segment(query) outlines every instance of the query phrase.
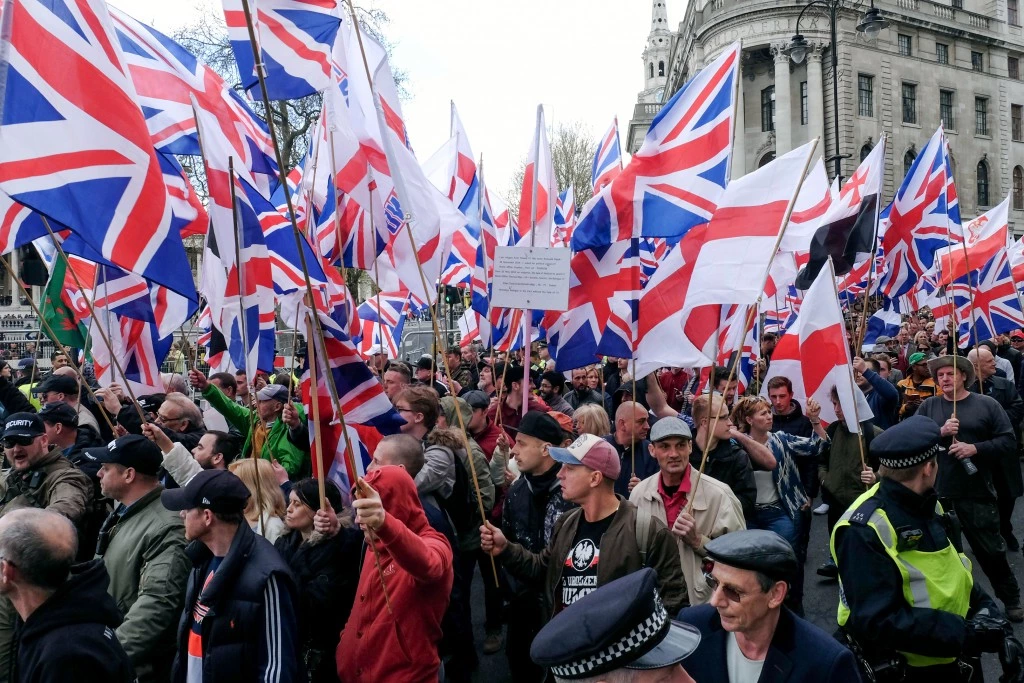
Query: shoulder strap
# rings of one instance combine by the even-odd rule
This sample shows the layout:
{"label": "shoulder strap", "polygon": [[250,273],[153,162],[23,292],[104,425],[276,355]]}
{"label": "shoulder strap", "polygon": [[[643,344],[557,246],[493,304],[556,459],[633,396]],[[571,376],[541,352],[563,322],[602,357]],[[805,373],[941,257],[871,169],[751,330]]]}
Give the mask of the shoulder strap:
{"label": "shoulder strap", "polygon": [[854,510],[849,519],[850,524],[860,526],[866,526],[871,517],[881,506],[881,502],[877,496],[873,495],[867,499],[859,506]]}
{"label": "shoulder strap", "polygon": [[636,506],[635,529],[636,539],[642,566],[647,567],[647,554],[652,517],[649,511],[645,511],[638,505]]}

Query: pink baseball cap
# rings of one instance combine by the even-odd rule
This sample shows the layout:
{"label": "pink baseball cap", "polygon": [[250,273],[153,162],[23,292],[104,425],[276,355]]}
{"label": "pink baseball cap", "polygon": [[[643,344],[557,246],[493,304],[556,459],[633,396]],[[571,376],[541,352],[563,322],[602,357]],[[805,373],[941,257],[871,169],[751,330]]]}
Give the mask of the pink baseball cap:
{"label": "pink baseball cap", "polygon": [[612,480],[617,480],[621,471],[621,466],[618,454],[614,447],[605,440],[592,434],[583,434],[566,448],[562,448],[551,446],[547,447],[551,458],[559,462],[574,465],[581,465],[600,472],[606,477]]}

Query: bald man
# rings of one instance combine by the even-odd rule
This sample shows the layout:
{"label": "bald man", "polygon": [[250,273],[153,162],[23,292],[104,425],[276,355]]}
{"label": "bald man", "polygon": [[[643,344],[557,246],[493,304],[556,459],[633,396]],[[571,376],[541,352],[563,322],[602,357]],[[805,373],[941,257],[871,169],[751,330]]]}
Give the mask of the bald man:
{"label": "bald man", "polygon": [[124,682],[136,681],[135,673],[113,630],[122,619],[114,599],[107,594],[109,578],[101,559],[73,566],[78,544],[76,529],[66,517],[44,509],[26,508],[13,511],[0,518],[0,590],[11,602],[23,623],[16,657],[19,681],[47,681],[66,680],[70,671],[77,680]]}
{"label": "bald man", "polygon": [[611,433],[603,438],[617,450],[620,461],[620,474],[614,485],[615,493],[627,498],[634,487],[643,480],[659,471],[658,462],[650,455],[647,437],[649,430],[649,413],[643,405],[628,400],[622,402],[615,412],[615,419]]}
{"label": "bald man", "polygon": [[[1011,423],[1017,443],[1021,442],[1021,421],[1024,416],[1024,404],[1012,381],[996,375],[996,358],[987,346],[981,346],[969,352],[968,358],[974,366],[977,376],[981,381],[982,393],[995,399],[1005,411]],[[1000,522],[1000,532],[1011,551],[1017,551],[1021,547],[1014,534],[1011,519],[1016,499],[1024,493],[1024,479],[1016,452],[1002,453],[998,463],[998,467],[993,473],[993,483],[996,491]],[[979,393],[979,384],[977,380],[967,387],[970,392]]]}

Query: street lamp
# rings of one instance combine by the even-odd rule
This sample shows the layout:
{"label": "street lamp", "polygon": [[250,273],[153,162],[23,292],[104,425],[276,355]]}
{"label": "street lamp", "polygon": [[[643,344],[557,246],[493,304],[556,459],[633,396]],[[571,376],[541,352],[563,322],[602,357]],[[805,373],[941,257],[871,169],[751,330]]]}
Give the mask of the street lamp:
{"label": "street lamp", "polygon": [[[795,64],[801,64],[806,57],[809,47],[805,38],[800,32],[800,21],[808,9],[813,6],[818,6],[824,9],[828,15],[830,21],[832,82],[833,90],[833,122],[836,153],[826,161],[835,161],[835,176],[841,181],[841,161],[851,155],[843,155],[839,152],[838,71],[837,32],[837,18],[841,5],[841,0],[811,0],[803,8],[797,18],[795,35],[784,50]],[[871,5],[855,28],[870,40],[874,40],[888,24],[872,1]]]}

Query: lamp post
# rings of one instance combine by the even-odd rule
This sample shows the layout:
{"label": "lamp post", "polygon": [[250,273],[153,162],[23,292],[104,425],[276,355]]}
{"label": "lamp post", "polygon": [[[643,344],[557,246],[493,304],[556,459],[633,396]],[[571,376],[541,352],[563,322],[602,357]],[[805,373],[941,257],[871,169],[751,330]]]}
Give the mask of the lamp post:
{"label": "lamp post", "polygon": [[[840,153],[839,136],[838,62],[837,41],[837,21],[838,13],[842,6],[841,0],[811,0],[803,8],[798,16],[796,24],[796,32],[785,51],[794,63],[799,64],[805,59],[809,46],[805,38],[800,32],[800,21],[807,10],[814,5],[824,9],[830,20],[832,84],[833,94],[833,122],[835,146],[835,154],[826,161],[835,161],[835,177],[842,181],[841,168],[842,159],[850,157]],[[871,5],[855,28],[873,41],[888,24],[871,0]]]}

